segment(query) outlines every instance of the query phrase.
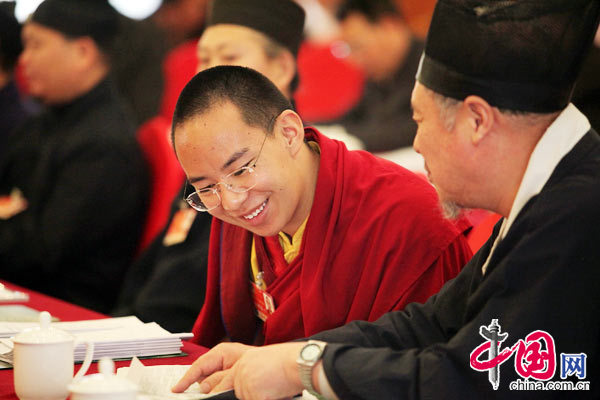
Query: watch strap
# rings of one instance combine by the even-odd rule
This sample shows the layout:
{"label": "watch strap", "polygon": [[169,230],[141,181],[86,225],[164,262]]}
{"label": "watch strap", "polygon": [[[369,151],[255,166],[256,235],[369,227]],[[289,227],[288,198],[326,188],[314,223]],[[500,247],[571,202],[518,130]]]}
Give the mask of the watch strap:
{"label": "watch strap", "polygon": [[304,388],[310,393],[320,399],[324,399],[316,390],[313,385],[312,378],[313,369],[316,364],[320,359],[322,355],[327,343],[325,342],[313,340],[309,340],[307,344],[303,348],[310,345],[317,345],[321,350],[319,355],[316,359],[311,362],[307,362],[299,356],[298,361],[300,380]]}

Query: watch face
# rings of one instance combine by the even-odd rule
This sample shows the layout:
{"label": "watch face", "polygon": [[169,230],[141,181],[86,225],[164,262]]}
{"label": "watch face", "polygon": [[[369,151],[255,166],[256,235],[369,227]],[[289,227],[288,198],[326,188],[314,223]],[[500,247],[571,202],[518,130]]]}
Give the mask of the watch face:
{"label": "watch face", "polygon": [[321,353],[321,348],[316,344],[309,344],[302,349],[301,356],[303,360],[310,361],[318,359]]}

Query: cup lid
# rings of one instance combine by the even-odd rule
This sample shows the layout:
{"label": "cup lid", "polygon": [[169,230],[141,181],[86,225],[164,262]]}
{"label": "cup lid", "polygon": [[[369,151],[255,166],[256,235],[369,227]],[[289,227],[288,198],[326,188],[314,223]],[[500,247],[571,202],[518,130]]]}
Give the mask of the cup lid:
{"label": "cup lid", "polygon": [[50,326],[51,316],[47,311],[40,312],[39,321],[39,326],[31,328],[27,328],[13,338],[13,343],[26,344],[35,344],[58,343],[74,341],[74,337],[68,333]]}
{"label": "cup lid", "polygon": [[84,394],[109,393],[117,394],[128,393],[136,393],[138,389],[136,385],[128,380],[115,376],[115,366],[113,360],[104,356],[99,362],[99,373],[85,376],[71,383],[68,388],[71,393]]}

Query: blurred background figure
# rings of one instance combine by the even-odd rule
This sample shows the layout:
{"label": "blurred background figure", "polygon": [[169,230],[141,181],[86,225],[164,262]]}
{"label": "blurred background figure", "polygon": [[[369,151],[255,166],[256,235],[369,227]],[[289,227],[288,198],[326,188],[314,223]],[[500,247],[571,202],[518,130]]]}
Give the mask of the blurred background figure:
{"label": "blurred background figure", "polygon": [[135,20],[119,14],[119,26],[118,35],[111,50],[112,69],[111,73],[120,92],[130,107],[136,126],[140,125],[158,113],[164,89],[163,61],[167,54],[168,48],[165,32],[157,26],[153,19]]}
{"label": "blurred background figure", "polygon": [[389,151],[402,147],[411,146],[416,132],[416,125],[413,121],[410,106],[410,97],[419,60],[423,47],[423,42],[415,37],[406,21],[391,0],[349,0],[342,3],[337,13],[340,22],[341,38],[349,45],[349,60],[355,63],[365,74],[367,79],[359,102],[345,115],[334,122],[343,126],[347,132],[359,138],[364,144],[366,150],[373,152]]}
{"label": "blurred background figure", "polygon": [[341,0],[295,0],[305,10],[306,16],[304,31],[305,39],[314,42],[319,42],[328,43],[339,38],[339,24],[335,16],[335,12]]}
{"label": "blurred background figure", "polygon": [[20,58],[29,93],[39,99],[46,109],[38,116],[29,118],[10,138],[7,148],[6,160],[0,167],[0,195],[4,196],[0,206],[0,274],[2,278],[101,312],[108,312],[113,305],[124,275],[137,246],[146,211],[148,178],[146,165],[135,138],[132,120],[109,79],[111,46],[118,30],[118,14],[104,1],[45,0],[36,10],[23,27],[22,35],[24,50]]}
{"label": "blurred background figure", "polygon": [[27,106],[20,94],[14,77],[15,69],[18,58],[22,50],[21,38],[20,37],[21,27],[14,15],[15,2],[0,2],[0,119],[0,166],[7,148],[7,141],[10,135],[23,121],[32,110],[32,105]]}
{"label": "blurred background figure", "polygon": [[165,110],[166,117],[170,120],[176,98],[187,81],[192,75],[195,68],[176,71],[175,78],[183,82],[177,81],[174,87],[171,81],[174,79],[173,72],[169,71],[166,63],[173,57],[172,53],[180,53],[180,47],[186,47],[189,41],[195,43],[203,30],[207,0],[163,0],[155,11],[147,18],[139,20],[120,15],[120,23],[119,36],[115,43],[113,61],[113,74],[120,91],[128,101],[135,117],[137,125],[141,125],[157,115],[163,109],[165,102],[174,103]]}
{"label": "blurred background figure", "polygon": [[157,11],[150,17],[159,28],[165,33],[168,48],[173,48],[186,41],[192,39],[197,39],[201,34],[206,15],[206,10],[207,0],[163,0]]}

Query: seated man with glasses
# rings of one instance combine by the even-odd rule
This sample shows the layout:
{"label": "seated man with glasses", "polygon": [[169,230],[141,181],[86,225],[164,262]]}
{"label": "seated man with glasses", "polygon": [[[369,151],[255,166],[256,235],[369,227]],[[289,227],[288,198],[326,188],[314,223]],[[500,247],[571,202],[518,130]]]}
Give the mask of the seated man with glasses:
{"label": "seated man with glasses", "polygon": [[327,138],[314,129],[306,128],[286,97],[264,76],[247,67],[221,66],[200,72],[187,85],[181,94],[174,114],[172,136],[175,151],[190,183],[196,190],[185,197],[193,208],[213,214],[205,302],[194,328],[195,342],[211,347],[225,338],[246,343],[274,343],[309,335],[356,320],[374,320],[387,311],[403,308],[409,302],[425,300],[458,272],[470,257],[471,252],[462,234],[467,227],[462,221],[453,223],[443,218],[433,186],[401,167],[362,151],[348,151],[343,143]]}
{"label": "seated man with glasses", "polygon": [[[121,316],[134,314],[144,321],[155,321],[168,330],[174,332],[190,331],[202,307],[205,296],[206,278],[211,217],[209,213],[197,213],[182,199],[185,183],[172,203],[168,221],[153,242],[130,268],[124,282],[116,309],[111,314]],[[301,44],[305,15],[303,9],[292,0],[217,0],[211,2],[207,15],[206,28],[199,40],[197,50],[198,70],[204,70],[216,65],[240,65],[255,69],[273,81],[281,91],[291,98],[298,85],[296,58]]]}

